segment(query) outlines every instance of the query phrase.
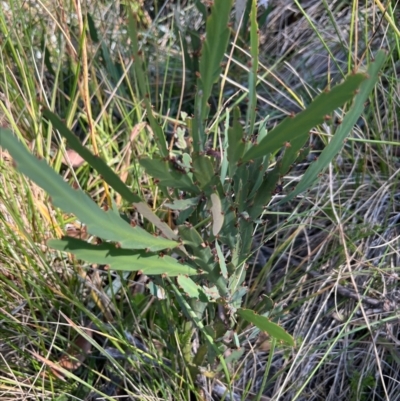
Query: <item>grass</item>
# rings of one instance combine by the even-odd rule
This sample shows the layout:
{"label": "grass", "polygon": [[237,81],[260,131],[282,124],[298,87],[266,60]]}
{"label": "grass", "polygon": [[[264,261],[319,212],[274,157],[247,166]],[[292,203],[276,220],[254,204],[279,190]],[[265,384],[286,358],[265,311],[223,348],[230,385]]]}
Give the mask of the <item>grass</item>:
{"label": "grass", "polygon": [[[389,56],[380,80],[348,142],[312,189],[285,206],[270,206],[269,221],[257,244],[265,258],[264,263],[249,269],[250,288],[245,307],[271,310],[269,314],[297,340],[294,349],[282,345],[251,327],[239,327],[236,351],[231,338],[225,338],[225,356],[233,355],[229,364],[230,378],[223,375],[220,365],[202,365],[203,354],[209,352],[199,332],[189,323],[172,293],[164,290],[167,278],[148,278],[135,273],[110,271],[106,266],[89,264],[47,248],[45,240],[66,233],[88,239],[85,229],[72,217],[54,209],[46,193],[13,170],[9,155],[1,152],[0,167],[0,389],[2,399],[67,400],[104,399],[174,399],[205,398],[223,394],[230,381],[238,398],[284,400],[399,400],[398,308],[398,216],[399,74],[400,39],[395,30],[397,2],[388,3],[384,19],[374,1],[333,3],[328,13],[325,2],[300,10],[286,5],[270,10],[269,25],[260,28],[262,34],[260,58],[257,124],[267,116],[269,129],[286,114],[303,108],[330,79],[340,79],[339,65],[345,75],[361,57],[366,64],[379,46],[387,49]],[[139,83],[130,59],[124,5],[116,2],[87,5],[101,38],[88,37],[78,11],[69,2],[28,4],[14,0],[0,12],[0,27],[3,37],[0,65],[0,120],[17,134],[37,156],[42,157],[71,184],[82,188],[103,207],[112,197],[136,224],[151,226],[126,205],[87,164],[61,163],[67,159],[65,146],[41,114],[43,105],[55,111],[95,154],[99,154],[127,185],[142,196],[161,217],[173,224],[173,219],[163,207],[165,196],[137,162],[139,156],[157,153],[138,89]],[[173,4],[148,1],[139,16],[141,45],[148,61],[147,67],[154,110],[170,144],[173,132],[187,123],[181,112],[193,112],[193,65],[184,67],[181,43],[175,29],[184,31],[189,19],[202,30],[205,22],[190,0],[182,3],[178,28]],[[210,118],[210,130],[216,132],[226,116],[221,104],[236,102],[243,107],[248,73],[246,47],[238,39],[229,59],[224,84],[215,95]],[[331,139],[335,126],[328,122],[311,133],[314,155]],[[307,60],[310,66],[326,47],[331,53],[329,68],[318,68],[314,77],[301,67]],[[281,180],[286,189],[302,175],[305,166],[299,165]],[[211,307],[203,321],[207,327],[215,318]],[[215,338],[226,336],[228,329],[221,323]],[[197,367],[188,363],[188,355],[193,353],[199,362]],[[372,25],[377,33],[370,43]],[[358,26],[356,16],[367,23]]]}

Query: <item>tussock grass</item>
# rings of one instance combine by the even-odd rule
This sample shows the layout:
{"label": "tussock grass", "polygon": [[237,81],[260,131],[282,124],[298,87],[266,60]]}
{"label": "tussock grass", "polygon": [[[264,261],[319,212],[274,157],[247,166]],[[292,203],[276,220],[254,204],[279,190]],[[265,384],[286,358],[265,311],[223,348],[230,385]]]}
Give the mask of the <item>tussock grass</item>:
{"label": "tussock grass", "polygon": [[[302,11],[295,3],[283,1],[270,12],[265,27],[261,26],[261,64],[258,93],[260,120],[268,114],[270,127],[283,116],[304,107],[327,83],[337,81],[362,60],[364,65],[381,46],[387,49],[390,56],[379,83],[350,139],[315,188],[284,207],[271,207],[266,231],[260,235],[258,246],[266,259],[251,272],[252,291],[246,301],[249,308],[271,299],[271,316],[297,339],[297,347],[288,350],[248,328],[239,334],[244,357],[231,366],[231,378],[222,377],[215,366],[204,367],[222,383],[231,382],[239,397],[279,400],[398,400],[399,371],[397,306],[398,302],[399,231],[398,156],[400,95],[399,40],[394,25],[398,19],[397,2],[388,3],[387,15],[383,18],[374,1],[333,3],[306,1]],[[43,192],[15,172],[6,153],[0,160],[0,390],[2,399],[65,400],[95,399],[95,391],[106,399],[188,399],[194,395],[210,399],[214,378],[205,383],[193,383],[183,354],[203,346],[186,326],[176,303],[165,294],[145,292],[137,274],[111,272],[102,266],[83,265],[69,255],[52,252],[46,246],[46,240],[68,230],[84,237],[78,222],[54,210]],[[91,2],[87,6],[102,37],[98,42],[83,33],[83,23],[72,3],[63,1],[58,9],[51,3],[13,1],[0,12],[0,28],[4,39],[0,61],[0,123],[11,127],[33,152],[46,160],[70,182],[85,189],[102,205],[113,193],[87,166],[74,167],[64,146],[41,116],[43,106],[56,110],[93,152],[101,155],[135,191],[140,193],[162,214],[162,199],[154,183],[144,175],[136,160],[140,155],[151,155],[155,149],[132,71],[125,27],[124,4]],[[193,76],[184,67],[176,26],[184,32],[188,19],[202,32],[202,20],[192,1],[184,2],[178,12],[169,2],[146,2],[140,13],[142,51],[148,53],[149,88],[158,118],[169,137],[184,121],[180,111],[191,112]],[[232,67],[220,96],[241,103],[246,83],[246,48],[237,40],[235,50],[227,59]],[[75,370],[67,370],[57,376],[51,373],[51,364],[75,352],[80,340],[92,349]],[[329,141],[334,127],[328,124],[310,136],[317,156],[320,143]],[[286,189],[303,174],[301,166],[282,179]],[[135,345],[132,335],[139,337],[146,347],[144,354]],[[130,212],[129,206],[116,199],[122,209]]]}

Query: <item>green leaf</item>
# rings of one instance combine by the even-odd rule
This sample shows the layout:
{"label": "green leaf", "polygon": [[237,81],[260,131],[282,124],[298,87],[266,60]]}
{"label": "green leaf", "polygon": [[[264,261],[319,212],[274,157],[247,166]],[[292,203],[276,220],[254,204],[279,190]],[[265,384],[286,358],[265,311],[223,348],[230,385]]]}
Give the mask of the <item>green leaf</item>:
{"label": "green leaf", "polygon": [[237,310],[238,315],[247,321],[253,324],[261,330],[267,333],[271,336],[292,346],[294,346],[294,340],[292,336],[286,332],[283,328],[267,319],[266,317],[255,314],[255,312],[251,310],[241,308]]}
{"label": "green leaf", "polygon": [[200,63],[200,71],[199,88],[202,92],[201,109],[201,119],[206,118],[207,108],[207,102],[211,94],[213,84],[219,79],[221,68],[221,64],[228,44],[230,33],[230,29],[228,25],[230,16],[230,11],[232,7],[233,0],[215,0],[211,12],[211,16],[207,19],[206,28],[206,39],[203,45]]}
{"label": "green leaf", "polygon": [[94,245],[78,239],[69,237],[65,237],[60,240],[49,240],[48,245],[56,250],[70,252],[80,259],[91,263],[106,264],[110,265],[113,270],[130,271],[139,271],[147,275],[161,275],[176,276],[180,274],[191,275],[198,274],[196,270],[189,266],[181,263],[175,259],[167,255],[162,256],[142,251],[132,251],[127,249],[117,248],[113,245],[108,243],[104,243],[100,245]]}
{"label": "green leaf", "polygon": [[237,164],[242,157],[244,153],[245,147],[245,143],[243,129],[239,121],[240,115],[239,107],[234,109],[232,126],[228,130],[228,143],[227,156],[229,164],[229,171],[230,177],[233,177],[237,167]]}
{"label": "green leaf", "polygon": [[172,210],[185,210],[189,208],[190,207],[197,206],[199,202],[200,198],[201,197],[195,197],[193,198],[175,200],[171,203],[165,203],[165,206]]}
{"label": "green leaf", "polygon": [[269,132],[265,138],[261,140],[259,144],[254,145],[247,151],[243,157],[243,161],[249,161],[264,156],[269,153],[273,153],[286,144],[301,138],[306,139],[310,130],[317,125],[323,123],[325,117],[334,111],[334,110],[353,98],[360,85],[366,78],[365,74],[356,74],[349,77],[341,84],[334,87],[331,91],[321,93],[311,104],[307,109],[301,112],[294,117],[289,116],[280,124],[276,128]]}
{"label": "green leaf", "polygon": [[221,201],[219,197],[216,193],[212,193],[214,194],[211,194],[211,201],[212,205],[211,208],[211,212],[213,219],[212,232],[214,236],[218,235],[223,225],[224,221],[224,215],[222,212],[222,206]]}
{"label": "green leaf", "polygon": [[201,236],[194,227],[179,226],[178,228],[180,236],[181,236],[185,245],[191,247],[191,254],[196,257],[192,260],[198,264],[201,269],[208,273],[207,279],[217,286],[219,292],[222,297],[225,297],[228,292],[225,279],[220,274],[219,266],[215,264],[213,255],[209,246],[207,246]]}
{"label": "green leaf", "polygon": [[213,256],[210,247],[205,244],[204,240],[194,227],[188,227],[183,225],[178,227],[179,235],[180,235],[185,245],[190,247],[192,251],[191,254],[203,261],[205,269],[208,273],[212,271],[213,267]]}
{"label": "green leaf", "polygon": [[359,93],[355,97],[353,105],[347,113],[329,144],[325,147],[316,161],[309,167],[297,186],[292,192],[279,202],[279,204],[289,201],[302,192],[308,189],[317,178],[320,173],[326,168],[333,158],[340,150],[343,146],[345,139],[358,119],[364,109],[364,105],[377,81],[379,72],[385,62],[386,56],[385,52],[379,51],[376,56],[375,61],[368,67],[368,79],[362,83]]}
{"label": "green leaf", "polygon": [[44,160],[39,160],[29,153],[25,148],[9,130],[0,129],[1,146],[8,150],[17,165],[18,170],[24,174],[47,192],[52,198],[54,205],[60,208],[67,213],[73,213],[82,222],[87,225],[87,230],[91,234],[110,241],[119,242],[123,248],[130,249],[147,249],[155,251],[167,248],[173,248],[178,245],[176,242],[153,236],[139,227],[132,227],[111,210],[106,212],[99,208],[97,204],[90,199],[81,189],[74,190],[52,169],[48,165]]}
{"label": "green leaf", "polygon": [[253,134],[256,116],[257,99],[257,95],[256,90],[258,69],[259,51],[258,47],[259,45],[259,33],[257,21],[257,0],[251,0],[251,7],[250,18],[251,22],[250,29],[250,43],[251,63],[251,67],[249,70],[249,78],[248,82],[249,96],[249,101],[247,109],[247,121],[246,126],[248,127],[247,134],[247,138]]}
{"label": "green leaf", "polygon": [[290,147],[285,147],[283,154],[278,162],[279,166],[279,173],[281,177],[287,174],[293,164],[298,158],[300,154],[300,151],[305,144],[308,138],[308,134],[306,138],[299,137],[294,140],[290,143]]}
{"label": "green leaf", "polygon": [[228,279],[228,273],[225,260],[225,256],[224,256],[221,248],[217,240],[216,239],[215,244],[219,261],[219,265],[221,273],[223,277],[223,278]]}
{"label": "green leaf", "polygon": [[204,190],[211,187],[211,186],[219,181],[214,172],[214,169],[211,161],[208,156],[197,154],[199,153],[194,153],[192,157],[193,174],[201,189]]}
{"label": "green leaf", "polygon": [[50,121],[59,132],[67,141],[69,146],[74,150],[96,170],[102,177],[104,181],[108,184],[126,200],[130,203],[133,203],[139,213],[140,213],[164,234],[168,239],[176,239],[176,235],[170,227],[156,216],[145,202],[131,191],[120,178],[119,176],[115,174],[107,164],[99,157],[94,156],[87,148],[83,146],[77,138],[54,113],[47,109],[45,109],[43,113]]}
{"label": "green leaf", "polygon": [[179,189],[191,192],[192,193],[200,193],[200,191],[197,187],[193,182],[191,178],[185,171],[177,170],[173,164],[169,161],[155,157],[151,158],[145,157],[139,160],[140,165],[145,169],[147,173],[159,181],[159,185],[169,187],[175,189]]}
{"label": "green leaf", "polygon": [[177,280],[179,286],[188,297],[198,299],[203,302],[208,302],[209,298],[205,293],[202,288],[193,281],[190,277],[183,275],[178,275]]}

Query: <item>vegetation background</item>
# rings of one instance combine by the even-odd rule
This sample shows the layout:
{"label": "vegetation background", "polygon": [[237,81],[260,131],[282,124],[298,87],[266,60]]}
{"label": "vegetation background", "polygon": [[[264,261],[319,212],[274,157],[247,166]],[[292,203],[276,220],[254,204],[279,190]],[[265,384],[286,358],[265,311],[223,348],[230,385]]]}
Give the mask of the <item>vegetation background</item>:
{"label": "vegetation background", "polygon": [[[249,2],[245,4],[243,20],[234,12],[228,15],[233,27],[217,84],[213,88],[207,124],[209,132],[208,152],[219,152],[223,122],[234,115],[239,125],[254,125],[254,132],[270,131],[288,115],[307,109],[319,92],[342,81],[353,70],[366,71],[380,48],[388,54],[377,82],[343,147],[309,190],[284,204],[278,204],[332,140],[348,110],[345,105],[312,130],[305,156],[278,181],[254,240],[245,276],[249,291],[240,299],[245,307],[263,313],[296,340],[293,347],[241,320],[231,326],[222,308],[208,306],[202,313],[202,330],[187,317],[168,278],[148,276],[137,271],[115,271],[102,263],[87,263],[69,253],[48,248],[46,240],[67,235],[101,244],[74,216],[53,206],[48,194],[13,168],[10,155],[2,147],[0,165],[0,389],[2,399],[78,400],[113,399],[209,399],[214,398],[280,400],[400,400],[399,381],[398,265],[399,209],[398,173],[399,165],[400,56],[399,9],[397,1],[305,1],[273,0],[257,9],[258,69],[250,82],[255,50]],[[168,206],[168,195],[139,160],[161,151],[140,91],[141,79],[133,65],[129,16],[135,14],[136,36],[145,65],[145,77],[153,114],[167,139],[171,152],[189,147],[187,130],[191,131],[189,116],[196,112],[196,84],[210,4],[199,1],[13,1],[1,1],[0,123],[14,132],[36,156],[44,160],[72,186],[84,190],[103,209],[110,208],[110,198],[130,222],[151,232],[151,226],[130,204],[106,185],[103,177],[60,139],[43,110],[50,109],[141,198],[174,230],[180,215]],[[220,347],[217,351],[207,344],[207,335]],[[248,118],[250,105],[254,103],[254,121]],[[280,156],[278,151],[268,161],[273,166]],[[223,359],[214,358],[222,346]]]}

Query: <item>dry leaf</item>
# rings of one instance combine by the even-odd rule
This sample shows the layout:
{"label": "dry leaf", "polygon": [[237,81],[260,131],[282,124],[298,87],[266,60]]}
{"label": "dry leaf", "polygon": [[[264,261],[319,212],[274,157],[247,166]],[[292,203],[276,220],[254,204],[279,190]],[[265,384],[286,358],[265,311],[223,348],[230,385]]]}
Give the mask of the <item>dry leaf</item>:
{"label": "dry leaf", "polygon": [[91,339],[93,336],[93,332],[91,328],[91,324],[89,324],[88,327],[82,329],[87,337],[80,334],[79,334],[72,345],[67,349],[66,354],[62,356],[58,363],[62,367],[69,371],[73,371],[80,367],[90,352],[92,345],[87,336]]}
{"label": "dry leaf", "polygon": [[[61,380],[65,381],[66,371],[71,372],[80,367],[91,350],[91,343],[90,341],[93,337],[92,323],[88,323],[87,327],[81,329],[87,335],[85,336],[79,334],[72,345],[67,350],[57,363],[51,361],[34,352],[30,351],[36,358],[50,368],[50,369],[55,376]],[[64,317],[72,327],[77,328],[77,326],[68,318],[64,314]]]}
{"label": "dry leaf", "polygon": [[72,167],[80,167],[85,161],[77,152],[72,149],[68,149],[62,157],[62,163]]}

